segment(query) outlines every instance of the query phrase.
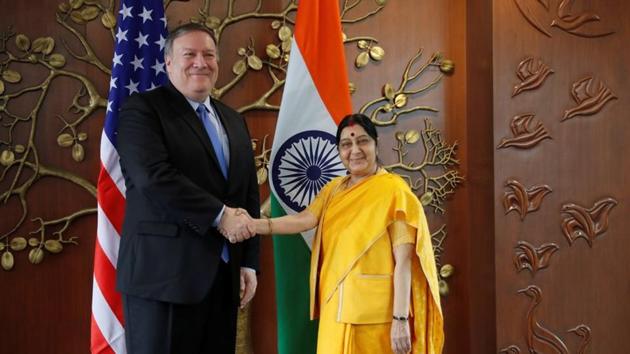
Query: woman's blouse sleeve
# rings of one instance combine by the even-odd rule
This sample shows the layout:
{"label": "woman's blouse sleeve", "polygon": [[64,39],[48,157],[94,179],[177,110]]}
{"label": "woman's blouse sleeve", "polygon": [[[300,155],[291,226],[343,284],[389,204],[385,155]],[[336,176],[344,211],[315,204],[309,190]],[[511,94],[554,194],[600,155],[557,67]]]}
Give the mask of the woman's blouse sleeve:
{"label": "woman's blouse sleeve", "polygon": [[409,243],[414,244],[416,237],[416,228],[408,224],[403,220],[395,220],[388,228],[392,246],[395,247],[399,245]]}

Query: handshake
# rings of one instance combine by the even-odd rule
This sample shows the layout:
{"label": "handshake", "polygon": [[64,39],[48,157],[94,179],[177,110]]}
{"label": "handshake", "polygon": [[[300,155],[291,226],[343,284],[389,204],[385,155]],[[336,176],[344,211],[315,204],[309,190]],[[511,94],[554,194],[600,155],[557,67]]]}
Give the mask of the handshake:
{"label": "handshake", "polygon": [[218,229],[222,235],[232,243],[240,242],[248,239],[256,235],[256,229],[254,224],[255,220],[248,213],[245,209],[239,208],[231,208],[226,206],[222,217],[218,226]]}

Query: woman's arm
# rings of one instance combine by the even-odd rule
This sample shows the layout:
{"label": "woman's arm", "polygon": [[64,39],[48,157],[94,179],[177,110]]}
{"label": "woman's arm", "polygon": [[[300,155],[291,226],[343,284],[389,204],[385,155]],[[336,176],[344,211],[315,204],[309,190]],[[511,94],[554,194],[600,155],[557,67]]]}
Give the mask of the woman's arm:
{"label": "woman's arm", "polygon": [[391,345],[394,353],[408,353],[411,349],[411,338],[409,325],[408,321],[410,301],[411,281],[411,261],[413,253],[413,244],[409,243],[406,243],[395,246],[393,251],[395,260],[394,279],[394,297],[393,314],[394,318],[392,322],[391,335]]}
{"label": "woman's arm", "polygon": [[282,216],[282,217],[267,219],[255,219],[252,221],[253,231],[257,234],[292,234],[309,230],[317,226],[318,220],[307,208],[301,212],[297,214]]}

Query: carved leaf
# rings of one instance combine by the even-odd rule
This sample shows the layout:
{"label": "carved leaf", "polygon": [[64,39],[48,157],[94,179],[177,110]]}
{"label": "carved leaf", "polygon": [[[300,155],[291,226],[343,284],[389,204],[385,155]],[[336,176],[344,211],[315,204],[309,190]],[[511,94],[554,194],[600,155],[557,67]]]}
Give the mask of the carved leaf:
{"label": "carved leaf", "polygon": [[16,71],[9,69],[6,70],[2,72],[2,77],[6,82],[13,83],[17,83],[22,80],[20,79],[22,78],[20,73]]}
{"label": "carved leaf", "polygon": [[3,92],[4,94],[5,86],[5,85],[3,81],[1,79],[0,81],[0,96]]}
{"label": "carved leaf", "polygon": [[58,9],[60,12],[65,14],[66,13],[70,11],[70,7],[68,3],[63,2],[58,5]]}
{"label": "carved leaf", "polygon": [[407,103],[407,97],[406,95],[401,93],[401,94],[396,95],[394,99],[394,104],[397,108],[401,108],[405,106]]}
{"label": "carved leaf", "polygon": [[395,92],[391,84],[387,83],[383,86],[383,93],[384,97],[391,101],[394,97]]}
{"label": "carved leaf", "polygon": [[54,39],[51,37],[41,37],[36,39],[35,39],[32,44],[32,51],[35,53],[42,53],[47,55],[51,53],[54,47]]}
{"label": "carved leaf", "polygon": [[57,240],[46,240],[44,244],[45,249],[52,253],[60,253],[63,249],[63,245]]}
{"label": "carved leaf", "polygon": [[259,58],[255,55],[252,55],[247,57],[247,63],[249,67],[257,71],[262,69],[263,65],[261,59]]}
{"label": "carved leaf", "polygon": [[12,269],[14,265],[14,258],[12,253],[7,250],[2,255],[1,260],[1,264],[2,268],[6,271],[8,271]]}
{"label": "carved leaf", "polygon": [[376,61],[380,61],[384,58],[385,52],[382,47],[377,46],[373,46],[369,51],[369,54],[372,59]]}
{"label": "carved leaf", "polygon": [[69,147],[74,144],[74,139],[71,134],[65,133],[61,133],[57,138],[57,142],[59,146],[64,147]]}
{"label": "carved leaf", "polygon": [[440,71],[446,74],[452,73],[454,69],[454,65],[455,65],[453,61],[448,59],[444,59],[440,64]]}
{"label": "carved leaf", "polygon": [[38,264],[42,262],[44,257],[44,253],[42,249],[38,247],[33,249],[29,252],[29,261],[33,264]]}
{"label": "carved leaf", "polygon": [[291,50],[292,41],[292,37],[289,37],[288,39],[282,42],[281,46],[283,51],[286,52],[290,52]]}
{"label": "carved leaf", "polygon": [[292,37],[292,33],[291,29],[287,26],[281,26],[278,32],[278,36],[281,41],[285,41]]}
{"label": "carved leaf", "polygon": [[60,68],[64,66],[66,62],[66,61],[65,57],[61,54],[57,53],[53,53],[49,58],[49,64],[54,67],[56,68]]}
{"label": "carved leaf", "polygon": [[14,162],[15,156],[12,150],[5,150],[0,153],[0,164],[4,166],[8,166]]}
{"label": "carved leaf", "polygon": [[24,51],[28,51],[30,47],[30,41],[28,37],[26,35],[22,34],[18,34],[16,37],[15,41],[16,45],[20,50]]}
{"label": "carved leaf", "polygon": [[76,10],[76,9],[80,8],[83,4],[83,0],[70,0],[69,2],[71,7]]}
{"label": "carved leaf", "polygon": [[80,162],[83,161],[85,156],[85,152],[83,146],[80,144],[77,143],[73,145],[72,150],[72,157],[76,162]]}
{"label": "carved leaf", "polygon": [[217,17],[213,16],[210,16],[206,18],[205,25],[209,28],[214,30],[218,28],[221,24],[221,20]]}
{"label": "carved leaf", "polygon": [[257,179],[258,185],[262,185],[263,184],[267,181],[268,173],[266,168],[262,167],[257,170]]}
{"label": "carved leaf", "polygon": [[369,54],[366,52],[362,52],[356,57],[355,61],[355,65],[357,68],[361,68],[365,66],[369,61]]}
{"label": "carved leaf", "polygon": [[356,91],[356,85],[354,83],[350,82],[349,83],[349,91],[351,95],[355,93]]}
{"label": "carved leaf", "polygon": [[22,237],[14,237],[10,242],[10,248],[14,251],[20,251],[26,248],[27,244],[26,238]]}
{"label": "carved leaf", "polygon": [[279,47],[274,44],[268,44],[266,47],[266,53],[270,59],[275,59],[279,58],[281,53]]}
{"label": "carved leaf", "polygon": [[235,75],[240,75],[246,71],[247,69],[247,65],[245,61],[246,60],[241,59],[239,60],[237,60],[234,64],[232,70]]}
{"label": "carved leaf", "polygon": [[99,15],[100,11],[98,7],[92,6],[85,6],[80,12],[81,16],[84,21],[90,21],[94,19]]}
{"label": "carved leaf", "polygon": [[107,11],[101,16],[101,21],[104,27],[108,29],[112,29],[115,28],[116,24],[116,18],[111,11]]}
{"label": "carved leaf", "polygon": [[584,207],[571,203],[563,205],[561,211],[563,215],[562,228],[564,235],[571,246],[576,239],[581,238],[585,239],[590,248],[595,238],[603,234],[608,228],[608,220],[610,211],[619,203],[612,198],[608,197],[596,202],[592,208],[588,209]]}
{"label": "carved leaf", "polygon": [[70,15],[72,21],[78,24],[84,24],[86,23],[80,11],[72,11]]}
{"label": "carved leaf", "polygon": [[433,198],[433,193],[431,192],[426,192],[421,196],[420,201],[423,206],[427,206],[428,205],[432,202]]}
{"label": "carved leaf", "polygon": [[365,40],[359,40],[357,43],[357,47],[361,49],[367,49],[369,45],[367,41]]}
{"label": "carved leaf", "polygon": [[406,132],[405,136],[405,140],[408,144],[412,144],[416,142],[420,139],[420,133],[416,130],[410,130]]}

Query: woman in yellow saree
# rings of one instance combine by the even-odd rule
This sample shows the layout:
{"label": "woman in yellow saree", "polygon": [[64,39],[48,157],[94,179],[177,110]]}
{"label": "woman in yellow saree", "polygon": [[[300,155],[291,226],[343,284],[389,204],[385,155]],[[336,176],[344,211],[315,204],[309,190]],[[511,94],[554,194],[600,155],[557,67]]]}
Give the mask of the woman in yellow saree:
{"label": "woman in yellow saree", "polygon": [[254,220],[251,227],[259,234],[290,234],[318,227],[312,248],[310,280],[310,318],[319,318],[317,354],[408,353],[441,354],[444,338],[442,313],[440,304],[435,261],[426,219],[421,204],[403,179],[378,167],[376,159],[377,134],[373,123],[361,113],[344,117],[338,128],[337,137],[338,152],[349,175],[332,179],[320,192],[308,208],[298,214],[264,220]]}

